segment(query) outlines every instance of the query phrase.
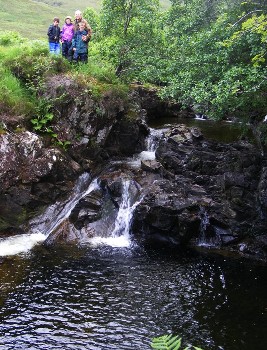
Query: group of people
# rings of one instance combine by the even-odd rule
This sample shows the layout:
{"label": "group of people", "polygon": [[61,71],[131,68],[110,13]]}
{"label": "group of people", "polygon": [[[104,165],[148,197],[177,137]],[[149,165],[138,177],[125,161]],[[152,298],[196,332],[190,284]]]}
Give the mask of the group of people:
{"label": "group of people", "polygon": [[75,18],[73,22],[71,16],[67,16],[65,19],[65,22],[61,30],[58,22],[60,21],[58,17],[53,18],[53,24],[50,25],[47,32],[49,44],[49,49],[50,53],[56,54],[60,54],[62,51],[62,56],[74,63],[78,62],[87,63],[88,61],[88,44],[91,38],[92,30],[88,22],[84,19],[80,10],[75,11]]}

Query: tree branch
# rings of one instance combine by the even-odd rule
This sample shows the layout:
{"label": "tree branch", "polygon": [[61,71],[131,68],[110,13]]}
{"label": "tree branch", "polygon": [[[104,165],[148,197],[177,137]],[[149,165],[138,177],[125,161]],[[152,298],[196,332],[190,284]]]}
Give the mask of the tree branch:
{"label": "tree branch", "polygon": [[263,12],[263,10],[255,10],[253,11],[252,11],[248,13],[243,16],[236,22],[231,26],[233,27],[237,25],[237,24],[250,15],[256,12]]}

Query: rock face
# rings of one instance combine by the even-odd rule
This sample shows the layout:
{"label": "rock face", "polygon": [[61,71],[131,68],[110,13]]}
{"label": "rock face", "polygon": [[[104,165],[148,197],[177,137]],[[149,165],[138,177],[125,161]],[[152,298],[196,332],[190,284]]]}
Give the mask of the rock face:
{"label": "rock face", "polygon": [[160,173],[165,180],[156,180],[151,187],[150,194],[146,196],[136,210],[134,222],[134,230],[145,240],[167,240],[181,244],[204,243],[213,246],[222,246],[234,244],[241,241],[249,232],[256,236],[264,234],[266,229],[266,198],[265,194],[266,184],[266,170],[262,165],[264,160],[260,152],[253,145],[243,142],[231,144],[221,144],[204,140],[200,133],[182,126],[178,126],[171,129],[170,131],[160,143],[156,151],[156,159],[161,165]]}
{"label": "rock face", "polygon": [[45,148],[43,143],[40,137],[33,133],[27,131],[16,134],[10,133],[1,135],[0,140],[0,187],[1,191],[0,202],[0,229],[8,229],[12,228],[17,229],[23,223],[38,212],[41,208],[61,197],[68,194],[73,185],[73,181],[81,171],[81,167],[65,153],[55,148]]}
{"label": "rock face", "polygon": [[83,91],[77,83],[63,76],[55,81],[53,78],[47,81],[45,89],[45,97],[54,101],[54,113],[56,117],[56,123],[52,126],[54,131],[60,139],[71,142],[72,146],[69,150],[70,155],[79,162],[83,162],[86,159],[91,159],[99,161],[104,161],[108,158],[115,155],[121,156],[126,155],[131,155],[144,149],[145,138],[148,134],[148,128],[144,122],[145,112],[141,107],[140,102],[134,92],[130,92],[129,96],[122,97],[111,91],[105,92],[97,102],[87,91]]}

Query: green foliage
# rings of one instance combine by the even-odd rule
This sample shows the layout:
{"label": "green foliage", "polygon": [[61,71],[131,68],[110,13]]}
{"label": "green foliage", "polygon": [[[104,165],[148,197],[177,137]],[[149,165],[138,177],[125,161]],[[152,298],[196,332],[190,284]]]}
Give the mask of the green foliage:
{"label": "green foliage", "polygon": [[34,110],[34,106],[32,101],[25,90],[21,85],[19,81],[7,70],[1,67],[0,68],[1,81],[0,88],[0,109],[2,113],[6,114],[15,115],[15,114],[22,115],[29,115]]}
{"label": "green foliage", "polygon": [[49,137],[54,144],[59,146],[65,149],[70,145],[70,142],[66,140],[60,140],[58,137],[57,133],[55,133],[52,124],[54,117],[53,113],[51,112],[53,105],[50,101],[45,98],[40,98],[37,100],[37,104],[34,117],[31,120],[32,126],[33,124],[33,129],[38,133],[40,133]]}
{"label": "green foliage", "polygon": [[[194,18],[201,18],[199,14],[199,6],[204,2],[196,0],[187,4],[181,5],[176,2],[169,12],[169,17],[167,17],[168,29],[167,36],[170,43],[171,57],[168,66],[167,83],[161,94],[164,97],[176,99],[185,106],[192,106],[196,112],[206,114],[215,119],[238,116],[247,120],[257,114],[261,119],[266,114],[267,104],[265,96],[266,86],[266,68],[258,63],[263,60],[261,39],[255,28],[250,27],[251,30],[242,30],[242,34],[235,34],[237,24],[243,12],[243,4],[237,1],[232,6],[228,6],[228,1],[222,1],[218,8],[216,18],[213,18],[208,29],[204,24],[195,26]],[[236,24],[232,26],[231,21]],[[247,8],[248,12],[252,8]],[[187,28],[183,25],[187,23]]]}
{"label": "green foliage", "polygon": [[126,99],[129,89],[128,85],[124,84],[118,78],[115,73],[114,66],[108,62],[102,59],[97,55],[91,58],[87,65],[83,65],[75,66],[72,71],[73,76],[79,85],[81,89],[81,93],[89,94],[98,101],[104,93],[112,91],[118,98]]}
{"label": "green foliage", "polygon": [[[101,33],[100,37],[104,39],[104,50],[102,51],[107,59],[111,60],[113,64],[117,67],[117,74],[126,77],[130,80],[137,76],[135,72],[141,72],[146,65],[144,53],[148,50],[153,51],[155,46],[154,41],[158,40],[157,30],[156,29],[158,20],[157,19],[159,8],[159,1],[155,0],[139,0],[135,1],[127,0],[122,0],[118,1],[112,0],[104,0],[102,10],[100,16],[100,27]],[[146,56],[153,57],[148,51]]]}
{"label": "green foliage", "polygon": [[0,33],[0,46],[8,46],[16,44],[19,44],[25,42],[25,39],[17,32],[5,31]]}
{"label": "green foliage", "polygon": [[[89,4],[88,0],[66,0],[62,1],[48,0],[38,0],[34,1],[30,0],[12,0],[11,2],[4,0],[0,0],[1,31],[5,30],[9,28],[13,31],[19,32],[22,36],[32,40],[37,39],[42,39],[47,41],[47,30],[50,23],[51,25],[54,15],[58,16],[60,19],[60,26],[61,26],[66,15],[74,16],[75,10],[79,9],[84,12],[84,11]],[[99,12],[101,6],[102,0],[90,0],[90,7]],[[160,0],[161,6],[164,8],[168,8],[170,4],[169,0]],[[91,23],[93,30],[95,31],[94,23]]]}
{"label": "green foliage", "polygon": [[83,17],[87,20],[91,27],[94,35],[93,36],[93,37],[98,34],[98,29],[100,22],[99,14],[93,9],[93,8],[89,7],[84,10],[86,11],[83,11]]}
{"label": "green foliage", "polygon": [[33,102],[26,90],[22,85],[20,81],[15,77],[5,65],[7,60],[13,60],[18,51],[17,47],[21,46],[25,41],[17,33],[7,32],[2,32],[0,35],[0,73],[1,77],[0,94],[0,108],[1,112],[5,114],[16,115],[29,115],[33,111],[34,107]]}
{"label": "green foliage", "polygon": [[[34,130],[40,132],[53,133],[53,131],[49,125],[49,124],[53,119],[54,117],[52,113],[46,113],[48,114],[41,115],[37,115],[37,117],[30,120],[33,125]],[[55,136],[57,135],[53,135],[51,136]]]}
{"label": "green foliage", "polygon": [[52,106],[48,100],[44,98],[40,98],[42,99],[38,99],[38,103],[36,107],[36,116],[30,120],[33,125],[34,130],[39,132],[48,133],[55,137],[57,135],[52,135],[53,131],[50,125],[52,120],[53,120],[54,116],[50,111]]}
{"label": "green foliage", "polygon": [[154,349],[159,350],[159,349],[164,350],[176,350],[180,349],[181,343],[181,338],[178,338],[178,336],[174,336],[170,334],[171,335],[165,335],[158,337],[152,339],[151,347]]}
{"label": "green foliage", "polygon": [[[177,336],[173,336],[172,334],[168,335],[165,335],[158,337],[153,338],[152,340],[151,347],[156,350],[178,350],[182,347],[181,346],[182,339]],[[201,350],[200,348],[196,347],[191,347],[196,350]],[[191,348],[187,347],[183,350],[188,350]]]}
{"label": "green foliage", "polygon": [[0,34],[0,54],[1,66],[10,79],[0,91],[6,110],[19,105],[12,99],[11,91],[24,91],[24,102],[28,91],[33,96],[40,97],[44,80],[50,75],[58,73],[67,73],[76,78],[84,93],[90,94],[97,99],[109,91],[113,91],[115,96],[127,90],[124,84],[134,81],[160,86],[160,95],[165,98],[176,100],[185,107],[191,106],[196,113],[203,113],[214,119],[233,117],[243,118],[244,123],[252,119],[262,120],[267,113],[267,101],[266,97],[267,81],[266,55],[267,23],[266,11],[267,5],[263,2],[237,0],[231,1],[195,0],[189,1],[171,0],[171,6],[166,12],[161,12],[160,2],[156,0],[103,0],[103,6],[98,14],[94,9],[94,5],[84,11],[84,15],[92,26],[94,34],[89,46],[89,64],[72,67],[63,58],[49,55],[46,42],[30,41],[23,41],[19,35],[8,32]]}
{"label": "green foliage", "polygon": [[79,72],[77,73],[81,74],[90,79],[93,78],[102,83],[113,84],[115,85],[121,82],[119,80],[115,73],[114,66],[108,62],[100,59],[100,58],[96,56],[91,58],[87,65],[80,65],[76,67],[74,67],[74,72]]}
{"label": "green foliage", "polygon": [[68,72],[69,68],[69,63],[60,56],[56,56],[48,55],[48,53],[43,53],[27,51],[19,53],[16,57],[11,60],[6,60],[5,64],[15,76],[27,86],[31,91],[33,93],[37,92],[42,86],[44,79],[50,75],[50,76],[56,73]]}
{"label": "green foliage", "polygon": [[260,66],[265,63],[266,59],[267,49],[266,45],[267,35],[267,16],[263,14],[257,16],[256,13],[252,13],[251,17],[243,21],[239,30],[235,31],[229,40],[225,42],[225,45],[231,46],[235,46],[246,41],[246,45],[249,50],[249,58],[252,62],[255,67]]}

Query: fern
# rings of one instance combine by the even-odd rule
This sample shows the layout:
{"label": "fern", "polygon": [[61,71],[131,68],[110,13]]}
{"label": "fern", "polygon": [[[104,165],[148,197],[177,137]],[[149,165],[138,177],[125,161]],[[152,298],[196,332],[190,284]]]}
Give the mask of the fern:
{"label": "fern", "polygon": [[174,336],[171,334],[169,335],[165,335],[158,337],[153,338],[152,341],[151,346],[153,349],[160,350],[176,350],[180,349],[181,343],[181,338],[178,338],[178,336]]}
{"label": "fern", "polygon": [[[182,338],[178,338],[178,336],[174,336],[171,334],[169,335],[165,335],[158,337],[153,338],[151,343],[151,347],[156,350],[179,350],[181,346],[181,344]],[[198,350],[202,350],[202,349],[197,347],[193,347],[193,349]],[[183,350],[190,350],[190,347],[187,347]]]}

